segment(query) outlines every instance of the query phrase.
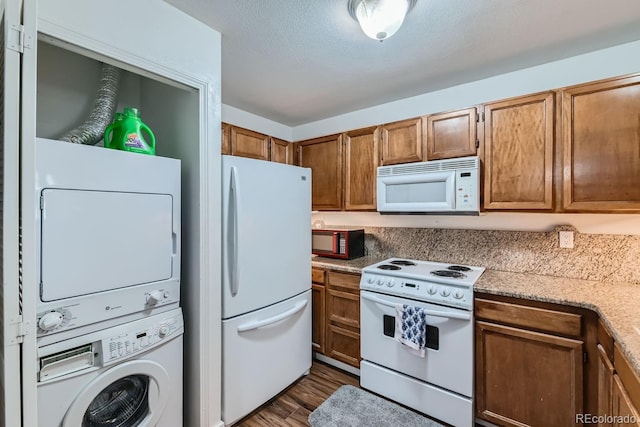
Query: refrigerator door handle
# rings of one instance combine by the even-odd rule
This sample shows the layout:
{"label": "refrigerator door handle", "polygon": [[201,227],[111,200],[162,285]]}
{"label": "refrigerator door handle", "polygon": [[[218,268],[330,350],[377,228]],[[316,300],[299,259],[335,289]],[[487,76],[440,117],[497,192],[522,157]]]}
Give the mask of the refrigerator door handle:
{"label": "refrigerator door handle", "polygon": [[264,327],[280,321],[290,317],[294,315],[303,309],[307,304],[309,300],[304,300],[296,305],[291,309],[279,314],[269,318],[261,320],[251,322],[238,326],[237,329],[238,332],[244,332]]}
{"label": "refrigerator door handle", "polygon": [[229,273],[231,296],[237,296],[239,284],[238,277],[238,212],[239,190],[236,167],[230,167],[230,189],[229,216],[227,234],[227,269]]}

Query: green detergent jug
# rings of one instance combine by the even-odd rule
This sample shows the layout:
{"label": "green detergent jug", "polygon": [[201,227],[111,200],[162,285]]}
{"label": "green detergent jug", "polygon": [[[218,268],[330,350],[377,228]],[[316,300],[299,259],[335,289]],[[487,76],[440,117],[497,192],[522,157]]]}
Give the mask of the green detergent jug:
{"label": "green detergent jug", "polygon": [[121,137],[121,122],[124,116],[123,113],[116,112],[112,124],[108,125],[104,132],[104,148],[112,148],[117,149],[112,145],[113,141],[118,141]]}
{"label": "green detergent jug", "polygon": [[120,120],[117,115],[113,123],[106,128],[104,134],[105,147],[138,153],[155,155],[155,136],[149,127],[140,119],[138,109],[134,108],[125,108]]}

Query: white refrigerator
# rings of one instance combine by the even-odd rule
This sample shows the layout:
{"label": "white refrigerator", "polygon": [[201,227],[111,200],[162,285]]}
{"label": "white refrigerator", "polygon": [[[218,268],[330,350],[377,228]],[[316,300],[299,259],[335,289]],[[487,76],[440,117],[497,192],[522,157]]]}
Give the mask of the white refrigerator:
{"label": "white refrigerator", "polygon": [[222,288],[222,419],[228,425],[240,419],[276,395],[309,370],[312,361],[311,344],[311,169],[277,163],[231,156],[222,156],[222,192],[223,202],[222,243],[223,253]]}

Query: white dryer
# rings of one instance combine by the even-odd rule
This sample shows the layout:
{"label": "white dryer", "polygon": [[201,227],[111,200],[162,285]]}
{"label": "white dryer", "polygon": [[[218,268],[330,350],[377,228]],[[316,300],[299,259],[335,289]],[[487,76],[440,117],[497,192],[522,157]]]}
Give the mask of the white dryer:
{"label": "white dryer", "polygon": [[34,225],[39,243],[37,254],[39,297],[37,301],[37,325],[38,347],[177,308],[180,300],[180,245],[181,237],[180,160],[37,138],[36,143],[36,203],[39,207]]}
{"label": "white dryer", "polygon": [[38,353],[39,374],[38,391],[38,427],[96,427],[101,426],[124,427],[181,427],[183,416],[182,410],[183,352],[183,318],[181,308],[39,348]]}

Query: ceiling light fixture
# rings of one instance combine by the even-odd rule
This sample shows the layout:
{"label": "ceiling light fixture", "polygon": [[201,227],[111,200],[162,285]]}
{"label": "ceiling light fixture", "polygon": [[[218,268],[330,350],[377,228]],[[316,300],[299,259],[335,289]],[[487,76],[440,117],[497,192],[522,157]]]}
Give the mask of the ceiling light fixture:
{"label": "ceiling light fixture", "polygon": [[359,22],[362,29],[367,36],[375,40],[383,41],[397,32],[401,26],[408,12],[412,9],[417,0],[349,0],[348,5],[349,12],[352,17]]}

